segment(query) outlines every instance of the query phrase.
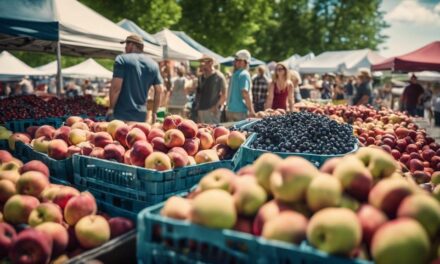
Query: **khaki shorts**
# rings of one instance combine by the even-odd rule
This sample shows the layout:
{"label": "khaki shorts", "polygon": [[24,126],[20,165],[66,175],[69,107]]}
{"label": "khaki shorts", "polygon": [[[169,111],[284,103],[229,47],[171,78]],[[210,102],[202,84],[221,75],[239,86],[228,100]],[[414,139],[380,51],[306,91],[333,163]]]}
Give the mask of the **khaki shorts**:
{"label": "khaki shorts", "polygon": [[219,110],[215,113],[214,113],[210,110],[199,110],[198,112],[198,116],[200,123],[203,123],[216,124],[220,123],[220,117],[221,111]]}
{"label": "khaki shorts", "polygon": [[226,117],[228,122],[234,122],[243,120],[247,118],[247,113],[243,112],[231,112],[227,111],[226,113]]}

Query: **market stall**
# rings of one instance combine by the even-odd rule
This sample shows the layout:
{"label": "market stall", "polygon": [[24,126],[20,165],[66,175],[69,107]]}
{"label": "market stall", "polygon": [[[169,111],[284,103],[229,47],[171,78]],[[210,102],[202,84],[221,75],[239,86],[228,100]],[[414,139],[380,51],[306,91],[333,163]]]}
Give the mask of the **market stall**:
{"label": "market stall", "polygon": [[370,68],[375,71],[385,70],[405,72],[422,71],[440,71],[440,41],[435,41],[416,50],[399,56],[390,58],[374,63]]}
{"label": "market stall", "polygon": [[324,52],[310,60],[303,62],[299,64],[299,69],[300,73],[316,73],[320,74],[329,73],[340,73],[346,75],[355,75],[360,68],[369,68],[373,64],[385,59],[377,53],[368,49],[363,49],[361,50],[331,51]]}
{"label": "market stall", "polygon": [[0,54],[0,80],[13,80],[20,79],[24,76],[39,76],[45,74],[40,71],[29,66],[8,52],[3,50]]}

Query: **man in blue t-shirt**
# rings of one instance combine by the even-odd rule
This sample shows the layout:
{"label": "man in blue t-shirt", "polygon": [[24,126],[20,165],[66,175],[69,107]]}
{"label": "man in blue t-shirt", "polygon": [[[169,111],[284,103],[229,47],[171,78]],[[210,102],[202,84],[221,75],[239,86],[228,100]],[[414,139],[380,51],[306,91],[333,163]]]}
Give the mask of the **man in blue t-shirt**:
{"label": "man in blue t-shirt", "polygon": [[246,119],[248,116],[252,117],[256,115],[255,114],[250,94],[251,88],[251,80],[250,75],[247,69],[250,62],[251,57],[250,53],[246,50],[240,50],[235,54],[234,67],[234,72],[231,78],[228,91],[226,118],[230,122],[238,121]]}
{"label": "man in blue t-shirt", "polygon": [[143,54],[143,41],[141,37],[137,35],[130,35],[121,44],[125,43],[125,54],[119,55],[115,58],[113,77],[110,89],[110,107],[107,116],[113,116],[110,118],[128,121],[147,122],[147,103],[148,91],[152,85],[154,88],[154,98],[152,122],[156,122],[156,113],[159,106],[162,89],[162,80],[159,69],[158,64],[150,58]]}

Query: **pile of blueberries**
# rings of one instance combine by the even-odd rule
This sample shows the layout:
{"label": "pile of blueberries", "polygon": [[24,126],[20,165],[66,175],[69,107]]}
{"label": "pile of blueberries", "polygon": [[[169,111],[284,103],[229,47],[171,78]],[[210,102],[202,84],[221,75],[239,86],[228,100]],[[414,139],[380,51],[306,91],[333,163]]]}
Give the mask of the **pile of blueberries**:
{"label": "pile of blueberries", "polygon": [[256,139],[251,143],[251,147],[258,149],[274,152],[286,152],[316,154],[324,155],[343,154],[352,151],[357,141],[353,133],[352,125],[346,124],[341,124],[325,116],[307,112],[295,112],[280,116],[268,117],[256,122],[250,127],[244,129],[250,132],[256,132]]}

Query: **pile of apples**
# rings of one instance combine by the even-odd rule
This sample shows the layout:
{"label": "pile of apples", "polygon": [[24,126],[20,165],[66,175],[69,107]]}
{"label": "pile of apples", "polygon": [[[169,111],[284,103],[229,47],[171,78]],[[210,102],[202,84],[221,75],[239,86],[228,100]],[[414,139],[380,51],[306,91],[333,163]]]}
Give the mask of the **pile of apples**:
{"label": "pile of apples", "polygon": [[83,96],[72,98],[61,98],[53,97],[46,100],[35,95],[24,95],[22,96],[10,97],[0,100],[0,123],[11,120],[30,119],[38,119],[50,117],[60,117],[74,115],[103,116],[106,114],[107,108],[94,102],[91,96]]}
{"label": "pile of apples", "polygon": [[147,168],[162,171],[185,166],[217,161],[231,158],[246,138],[244,133],[230,130],[222,126],[215,127],[200,127],[192,121],[175,115],[165,117],[163,124],[156,123],[152,126],[147,123],[130,122],[126,123],[117,119],[110,122],[96,122],[76,116],[72,116],[67,119],[64,126],[57,129],[48,125],[37,127],[29,127],[26,133],[14,133],[9,138],[10,148],[14,150],[16,141],[21,141],[27,144],[31,144],[34,150],[47,154],[52,158],[59,160],[70,157],[74,154],[79,154]]}
{"label": "pile of apples", "polygon": [[[306,240],[309,245],[333,255],[370,259],[378,263],[426,263],[433,259],[440,260],[440,186],[436,187],[435,197],[422,189],[410,179],[403,177],[398,164],[391,155],[376,147],[364,147],[354,154],[328,160],[319,170],[308,161],[300,157],[291,156],[284,160],[272,153],[263,154],[251,165],[244,167],[235,173],[226,169],[218,169],[208,174],[201,179],[196,190],[184,198],[176,196],[168,199],[161,211],[162,216],[188,221],[210,228],[220,228],[232,229],[262,237],[269,240],[276,240],[288,243],[299,244]],[[440,179],[438,174],[437,183]]]}
{"label": "pile of apples", "polygon": [[7,257],[11,263],[47,263],[51,260],[57,259],[61,262],[67,261],[68,258],[79,254],[86,250],[98,247],[113,238],[123,234],[134,228],[132,220],[120,217],[109,218],[103,215],[97,215],[97,206],[94,196],[88,192],[80,192],[72,187],[49,183],[49,170],[45,164],[36,160],[31,161],[23,165],[19,160],[13,158],[9,152],[0,150],[0,209],[0,262]]}

